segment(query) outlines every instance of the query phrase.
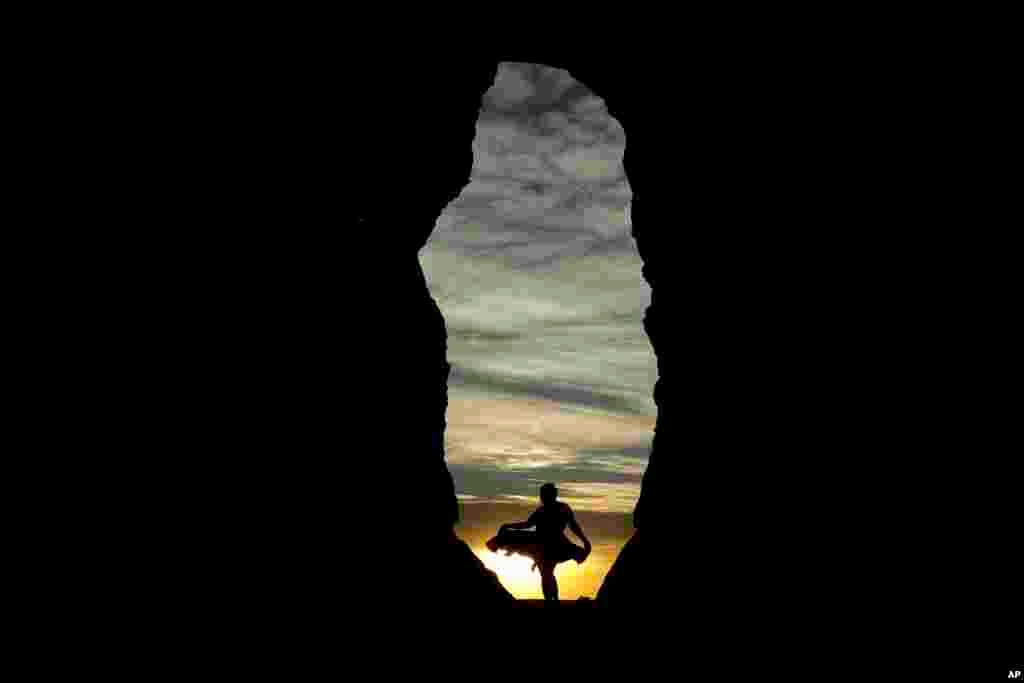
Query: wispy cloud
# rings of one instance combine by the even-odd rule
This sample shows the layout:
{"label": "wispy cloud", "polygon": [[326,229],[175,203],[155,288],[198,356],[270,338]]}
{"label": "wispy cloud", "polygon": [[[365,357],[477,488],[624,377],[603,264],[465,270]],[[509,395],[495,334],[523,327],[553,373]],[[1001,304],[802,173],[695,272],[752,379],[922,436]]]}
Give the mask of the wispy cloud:
{"label": "wispy cloud", "polygon": [[587,509],[626,511],[634,506],[657,411],[651,396],[657,375],[655,358],[641,324],[651,293],[641,274],[642,264],[630,234],[628,207],[632,195],[622,165],[626,134],[598,96],[560,69],[531,64],[503,63],[483,100],[474,147],[474,169],[469,183],[441,216],[420,257],[429,288],[446,319],[450,362],[447,456],[463,501],[536,499],[537,486],[548,479],[561,483],[564,497]]}

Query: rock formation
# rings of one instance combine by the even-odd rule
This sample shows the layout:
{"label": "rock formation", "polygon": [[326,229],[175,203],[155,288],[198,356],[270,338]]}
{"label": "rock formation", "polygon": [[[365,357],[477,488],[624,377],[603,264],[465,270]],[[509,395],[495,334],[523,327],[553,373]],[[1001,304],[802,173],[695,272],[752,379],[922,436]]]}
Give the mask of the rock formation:
{"label": "rock formation", "polygon": [[451,534],[458,508],[443,456],[446,375],[444,323],[426,288],[416,257],[438,215],[467,180],[478,101],[503,58],[564,67],[602,96],[628,135],[625,165],[634,194],[631,220],[653,298],[644,323],[659,360],[657,435],[635,514],[636,533],[607,577],[594,608],[617,605],[705,624],[766,624],[787,609],[810,625],[886,616],[911,627],[942,610],[936,594],[967,610],[973,581],[989,603],[995,603],[1021,550],[999,544],[1010,528],[1009,504],[970,493],[951,504],[930,483],[952,479],[940,451],[949,426],[941,359],[931,343],[944,289],[926,246],[948,183],[926,118],[935,84],[890,65],[761,47],[716,51],[710,42],[681,55],[669,27],[648,27],[647,52],[631,53],[552,35],[550,41],[451,31],[379,32],[378,54],[346,41],[369,30],[349,19],[280,21],[275,12],[211,10],[208,17],[160,17],[117,63],[105,102],[127,114],[108,125],[125,218],[99,227],[104,244],[76,284],[90,306],[76,337],[86,429],[76,436],[102,446],[76,466],[83,485],[68,505],[83,539],[68,581],[81,586],[90,630],[331,630],[355,619],[432,618],[504,604],[509,596]]}

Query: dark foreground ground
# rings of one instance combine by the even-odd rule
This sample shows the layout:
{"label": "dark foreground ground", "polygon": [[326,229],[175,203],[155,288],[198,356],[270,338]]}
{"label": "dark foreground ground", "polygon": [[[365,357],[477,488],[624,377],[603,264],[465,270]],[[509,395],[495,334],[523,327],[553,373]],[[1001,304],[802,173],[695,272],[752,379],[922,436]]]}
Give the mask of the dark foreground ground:
{"label": "dark foreground ground", "polygon": [[[560,600],[557,609],[588,609],[594,607],[593,600],[586,598],[582,598],[578,600]],[[516,601],[515,606],[519,609],[541,609],[545,608],[545,601],[541,599],[521,599]]]}

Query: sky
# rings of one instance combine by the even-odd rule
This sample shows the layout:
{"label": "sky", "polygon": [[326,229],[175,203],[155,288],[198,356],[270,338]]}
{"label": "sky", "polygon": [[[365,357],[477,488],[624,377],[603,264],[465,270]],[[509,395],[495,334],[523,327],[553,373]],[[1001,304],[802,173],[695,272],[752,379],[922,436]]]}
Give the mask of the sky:
{"label": "sky", "polygon": [[539,504],[538,487],[549,480],[559,486],[559,499],[571,505],[595,547],[586,563],[565,562],[556,569],[562,600],[593,595],[631,530],[631,519],[650,449],[656,415],[653,390],[657,375],[656,358],[641,325],[651,292],[641,274],[642,262],[630,233],[630,188],[624,171],[625,133],[602,100],[564,70],[542,65],[504,62],[497,66],[495,81],[482,98],[473,145],[474,165],[467,185],[442,213],[419,257],[428,286],[446,321],[449,365],[446,458],[456,486],[462,518],[457,531],[517,598],[541,598],[540,580],[525,558],[497,556],[482,546],[502,523],[525,519]]}

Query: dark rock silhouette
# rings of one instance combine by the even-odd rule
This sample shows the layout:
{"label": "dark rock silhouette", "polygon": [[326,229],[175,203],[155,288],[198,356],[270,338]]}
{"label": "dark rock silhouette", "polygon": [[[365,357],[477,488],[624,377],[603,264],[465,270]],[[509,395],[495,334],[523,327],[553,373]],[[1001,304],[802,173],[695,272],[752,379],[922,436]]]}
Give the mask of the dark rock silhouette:
{"label": "dark rock silhouette", "polygon": [[[381,615],[504,604],[511,597],[452,532],[458,509],[443,454],[447,367],[444,322],[428,291],[416,257],[441,211],[469,178],[476,112],[497,64],[438,54],[429,67],[453,76],[439,81],[366,67],[357,48],[318,38],[313,25],[273,21],[269,15],[212,10],[204,20],[162,26],[134,50],[137,71],[116,83],[138,109],[126,132],[131,174],[123,201],[134,202],[117,265],[124,273],[106,294],[111,316],[100,323],[118,348],[99,349],[105,413],[91,428],[109,447],[92,473],[89,503],[82,510],[99,536],[81,560],[91,588],[94,629],[287,630],[337,628],[363,603]],[[400,103],[435,101],[445,105],[413,116]]]}
{"label": "dark rock silhouette", "polygon": [[89,95],[105,112],[96,126],[96,165],[111,168],[120,208],[104,219],[68,272],[79,313],[54,353],[75,367],[67,428],[83,456],[70,465],[79,485],[62,501],[79,539],[64,567],[82,629],[94,632],[333,630],[358,614],[407,625],[510,603],[509,595],[451,533],[458,509],[443,454],[447,370],[443,320],[425,285],[416,256],[440,212],[469,178],[475,116],[500,60],[535,62],[563,68],[604,98],[625,130],[634,233],[654,298],[643,323],[658,356],[657,427],[630,538],[588,612],[617,607],[708,625],[757,629],[784,611],[807,625],[869,623],[906,631],[955,615],[994,630],[1008,622],[980,618],[994,604],[1019,615],[1019,516],[1009,483],[969,478],[948,453],[954,425],[969,419],[948,400],[956,356],[944,307],[951,297],[934,243],[939,226],[971,227],[976,206],[939,139],[947,134],[946,93],[960,86],[939,62],[914,69],[897,53],[867,58],[862,49],[788,48],[754,31],[681,47],[674,27],[635,17],[628,26],[661,52],[595,51],[578,16],[566,24],[580,39],[527,40],[524,33],[462,32],[440,18],[435,32],[412,20],[377,32],[399,58],[386,60],[344,41],[371,29],[344,16],[291,18],[255,8],[239,12],[219,8],[139,22]]}

